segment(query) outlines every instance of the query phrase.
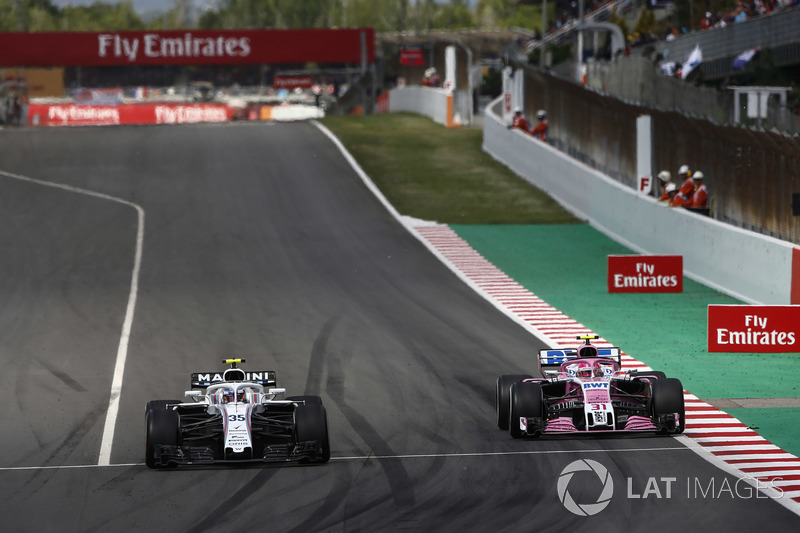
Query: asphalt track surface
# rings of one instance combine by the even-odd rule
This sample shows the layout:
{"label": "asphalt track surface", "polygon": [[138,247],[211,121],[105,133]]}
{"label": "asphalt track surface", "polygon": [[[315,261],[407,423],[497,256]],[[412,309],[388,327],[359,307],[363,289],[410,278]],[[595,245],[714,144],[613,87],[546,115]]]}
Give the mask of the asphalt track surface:
{"label": "asphalt track surface", "polygon": [[[539,341],[474,293],[415,239],[368,190],[331,141],[311,124],[3,130],[0,170],[1,358],[0,482],[3,531],[206,531],[257,526],[270,531],[553,531],[796,530],[799,517],[713,466],[672,437],[556,438],[518,442],[494,426],[494,382],[497,374],[527,371]],[[144,466],[144,405],[149,399],[182,397],[192,371],[220,370],[222,356],[244,356],[251,370],[275,370],[290,394],[321,394],[328,411],[332,460],[323,466],[221,467],[151,471]],[[613,482],[613,496],[597,515],[578,517],[561,504],[556,483],[568,464],[588,460],[599,463]],[[579,471],[563,486],[578,505],[596,504],[604,485],[593,471]],[[125,359],[112,440],[103,444],[119,356]],[[137,274],[137,236],[144,222],[140,270]],[[137,280],[134,313],[130,313],[133,278]]]}

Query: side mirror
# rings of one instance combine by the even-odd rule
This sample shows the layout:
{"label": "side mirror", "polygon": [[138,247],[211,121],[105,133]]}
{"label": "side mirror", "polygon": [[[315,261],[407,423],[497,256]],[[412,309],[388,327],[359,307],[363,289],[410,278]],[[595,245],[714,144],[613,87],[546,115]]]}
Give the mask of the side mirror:
{"label": "side mirror", "polygon": [[185,391],[185,397],[190,397],[194,398],[199,397],[203,395],[201,391],[193,390],[188,390],[190,391]]}
{"label": "side mirror", "polygon": [[286,390],[285,388],[271,388],[268,390],[270,395],[275,395],[273,396],[281,395],[285,394]]}

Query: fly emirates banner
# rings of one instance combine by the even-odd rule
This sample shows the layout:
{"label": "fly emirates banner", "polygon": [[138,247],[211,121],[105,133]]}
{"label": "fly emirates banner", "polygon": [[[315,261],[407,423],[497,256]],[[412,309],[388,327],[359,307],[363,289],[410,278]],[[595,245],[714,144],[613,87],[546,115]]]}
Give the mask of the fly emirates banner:
{"label": "fly emirates banner", "polygon": [[784,305],[765,306],[751,305],[708,305],[708,352],[788,353],[800,352],[800,306]]}
{"label": "fly emirates banner", "polygon": [[0,32],[0,65],[25,67],[46,66],[106,66],[153,65],[251,64],[322,63],[360,63],[364,58],[368,62],[374,62],[374,30],[370,28],[357,29],[255,30],[194,30],[95,32],[40,32],[34,33]]}

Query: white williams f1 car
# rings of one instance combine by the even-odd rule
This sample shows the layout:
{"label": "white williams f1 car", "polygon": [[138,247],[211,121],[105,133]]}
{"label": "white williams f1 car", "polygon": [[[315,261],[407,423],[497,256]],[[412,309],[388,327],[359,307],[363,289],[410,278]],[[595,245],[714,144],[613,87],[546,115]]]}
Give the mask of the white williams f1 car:
{"label": "white williams f1 car", "polygon": [[246,372],[236,366],[245,359],[227,359],[222,362],[232,366],[223,372],[192,373],[191,380],[192,389],[184,394],[193,401],[184,403],[179,400],[153,400],[146,404],[146,465],[151,468],[174,467],[178,465],[253,462],[327,463],[330,457],[326,411],[319,396],[295,396],[280,400],[286,389],[276,387],[276,375],[274,371]]}
{"label": "white williams f1 car", "polygon": [[513,438],[530,437],[552,434],[610,432],[652,432],[660,434],[681,434],[685,427],[685,409],[682,383],[677,379],[666,377],[663,372],[652,371],[642,372],[620,370],[621,352],[619,348],[597,348],[589,343],[597,336],[578,336],[585,342],[574,350],[539,350],[539,368],[542,378],[534,378],[529,375],[503,375],[498,378],[496,388],[496,411],[498,428],[509,431]]}

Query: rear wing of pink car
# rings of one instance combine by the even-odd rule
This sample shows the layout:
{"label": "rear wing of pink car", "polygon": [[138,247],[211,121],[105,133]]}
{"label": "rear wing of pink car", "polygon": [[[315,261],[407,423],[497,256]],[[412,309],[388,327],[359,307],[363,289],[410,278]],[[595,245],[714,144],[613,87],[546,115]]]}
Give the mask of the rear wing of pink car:
{"label": "rear wing of pink car", "polygon": [[[539,363],[539,368],[543,376],[547,372],[551,373],[559,370],[561,364],[571,360],[578,359],[578,355],[577,350],[573,349],[558,350],[552,349],[543,349],[538,351]],[[598,348],[598,359],[610,359],[621,365],[621,349],[617,347],[611,347],[607,348]]]}

